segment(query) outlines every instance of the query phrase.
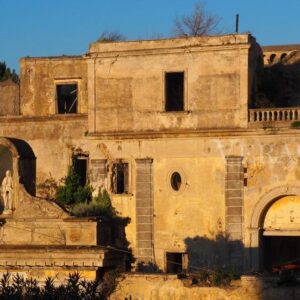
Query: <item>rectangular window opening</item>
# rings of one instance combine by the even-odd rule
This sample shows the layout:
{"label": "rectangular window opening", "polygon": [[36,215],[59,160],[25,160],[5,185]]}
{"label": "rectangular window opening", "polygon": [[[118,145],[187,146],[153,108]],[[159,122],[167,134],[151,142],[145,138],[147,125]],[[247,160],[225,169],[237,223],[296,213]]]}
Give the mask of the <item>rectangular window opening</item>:
{"label": "rectangular window opening", "polygon": [[166,269],[167,273],[172,274],[177,274],[182,272],[183,270],[183,257],[184,253],[168,252],[166,252],[166,264],[167,268]]}
{"label": "rectangular window opening", "polygon": [[88,161],[87,157],[86,157],[77,156],[73,157],[73,167],[75,172],[79,177],[79,183],[82,187],[83,186],[87,183],[87,161]]}
{"label": "rectangular window opening", "polygon": [[114,164],[113,164],[111,180],[111,189],[114,194],[127,194],[128,192],[128,176],[129,178],[128,169],[128,163],[116,163]]}
{"label": "rectangular window opening", "polygon": [[184,109],[184,72],[168,72],[166,73],[165,74],[165,110],[168,111],[183,111]]}
{"label": "rectangular window opening", "polygon": [[60,114],[77,113],[78,88],[76,83],[72,84],[57,84],[56,86],[57,106],[57,112]]}

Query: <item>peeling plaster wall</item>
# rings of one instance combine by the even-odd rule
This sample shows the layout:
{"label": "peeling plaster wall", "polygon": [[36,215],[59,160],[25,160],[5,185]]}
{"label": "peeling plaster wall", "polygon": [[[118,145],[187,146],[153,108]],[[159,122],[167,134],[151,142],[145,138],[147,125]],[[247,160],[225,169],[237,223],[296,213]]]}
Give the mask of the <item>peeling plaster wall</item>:
{"label": "peeling plaster wall", "polygon": [[[258,131],[252,135],[244,133],[234,137],[228,131],[226,137],[217,136],[213,137],[204,136],[136,140],[103,140],[112,159],[121,158],[128,162],[130,166],[130,182],[128,195],[112,195],[113,204],[120,213],[131,218],[131,223],[126,227],[127,238],[135,254],[136,246],[136,184],[136,158],[152,158],[154,215],[154,245],[155,261],[161,269],[165,269],[165,251],[186,252],[189,247],[197,248],[205,259],[200,260],[196,257],[195,262],[205,265],[214,263],[212,257],[221,253],[216,249],[220,247],[224,250],[223,258],[218,259],[220,263],[230,263],[230,241],[226,237],[225,215],[226,204],[225,200],[226,156],[241,156],[247,179],[243,188],[244,194],[242,236],[241,242],[237,245],[241,251],[245,249],[245,268],[249,267],[248,249],[251,245],[251,235],[250,224],[254,208],[265,194],[276,187],[287,186],[299,186],[299,174],[300,154],[299,150],[300,138],[298,130],[294,130],[292,135],[263,135],[257,135]],[[173,191],[170,182],[170,175],[177,170],[182,175],[182,187],[179,192]],[[90,155],[97,160],[105,158],[97,147],[98,140],[90,140],[89,147]]]}
{"label": "peeling plaster wall", "polygon": [[43,116],[56,114],[56,93],[55,82],[70,82],[77,81],[79,86],[78,91],[78,113],[87,113],[87,65],[85,60],[81,57],[62,57],[46,58],[22,58],[20,61],[21,100],[21,114],[25,116]]}
{"label": "peeling plaster wall", "polygon": [[37,159],[36,161],[37,173],[37,185],[51,176],[55,179],[58,180],[66,176],[68,168],[71,162],[72,149],[79,147],[83,148],[86,143],[85,133],[87,130],[87,115],[78,115],[74,116],[62,115],[63,116],[41,117],[35,117],[29,118],[22,117],[0,118],[0,136],[18,138],[26,141],[32,148]]}
{"label": "peeling plaster wall", "polygon": [[[210,45],[205,38],[146,41],[105,44],[92,44],[88,69],[90,82],[88,95],[92,95],[89,113],[89,132],[94,133],[135,132],[179,130],[205,128],[238,128],[247,126],[247,112],[249,76],[248,59],[249,49],[254,41],[247,35],[238,35],[234,41],[231,36],[212,37],[214,44]],[[165,72],[185,72],[184,95],[184,112],[165,112],[165,88],[164,77]]]}
{"label": "peeling plaster wall", "polygon": [[158,300],[162,299],[166,300],[181,299],[197,300],[202,299],[212,300],[216,299],[231,300],[246,300],[250,299],[257,300],[270,299],[275,300],[288,299],[295,300],[300,297],[300,291],[299,287],[279,287],[271,280],[265,280],[249,276],[233,282],[231,286],[227,287],[205,287],[193,286],[189,280],[178,280],[175,276],[140,274],[133,275],[127,274],[120,281],[115,291],[110,297],[111,300],[132,299],[147,299]]}
{"label": "peeling plaster wall", "polygon": [[[230,263],[230,251],[226,227],[226,204],[225,200],[226,156],[241,156],[247,179],[243,188],[243,219],[239,224],[242,228],[242,236],[238,246],[247,249],[251,246],[259,247],[252,240],[250,224],[253,212],[262,197],[272,189],[279,187],[299,186],[300,172],[300,136],[298,130],[285,128],[277,129],[248,129],[247,106],[250,77],[248,63],[252,64],[255,54],[249,61],[249,48],[253,42],[248,35],[207,39],[179,39],[160,41],[114,43],[107,45],[94,44],[85,58],[79,57],[21,59],[21,100],[23,117],[0,118],[0,136],[13,137],[25,140],[32,148],[37,158],[37,178],[38,183],[48,178],[50,173],[57,181],[66,175],[73,148],[80,148],[89,154],[89,160],[102,160],[100,181],[105,182],[105,161],[121,159],[129,164],[129,194],[111,195],[113,204],[123,217],[131,217],[131,222],[126,228],[126,235],[135,255],[137,251],[136,191],[136,159],[152,159],[151,171],[153,178],[153,234],[155,263],[162,269],[166,267],[165,252],[187,252],[192,245],[194,252],[201,253],[203,259],[195,258],[195,262],[206,266],[216,263]],[[88,110],[88,114],[48,116],[55,113],[55,80],[80,78],[81,114]],[[186,112],[164,113],[164,75],[165,71],[184,71],[186,75]],[[174,171],[181,173],[182,185],[178,192],[173,191],[169,180]],[[245,267],[250,265],[250,257],[246,250]],[[94,164],[89,163],[90,171]]]}
{"label": "peeling plaster wall", "polygon": [[0,82],[0,116],[11,115],[19,115],[20,111],[19,94],[19,84],[15,83],[14,82],[10,80],[5,80],[7,81]]}

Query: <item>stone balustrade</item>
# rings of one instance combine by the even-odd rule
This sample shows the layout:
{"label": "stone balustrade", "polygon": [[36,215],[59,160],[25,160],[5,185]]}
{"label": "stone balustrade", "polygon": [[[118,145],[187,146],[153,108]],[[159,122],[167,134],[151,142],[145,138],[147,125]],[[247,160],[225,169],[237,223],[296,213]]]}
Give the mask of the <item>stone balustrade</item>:
{"label": "stone balustrade", "polygon": [[279,122],[286,121],[290,122],[300,120],[300,107],[290,107],[288,108],[267,108],[253,109],[249,109],[249,112],[248,119],[250,123],[273,122]]}

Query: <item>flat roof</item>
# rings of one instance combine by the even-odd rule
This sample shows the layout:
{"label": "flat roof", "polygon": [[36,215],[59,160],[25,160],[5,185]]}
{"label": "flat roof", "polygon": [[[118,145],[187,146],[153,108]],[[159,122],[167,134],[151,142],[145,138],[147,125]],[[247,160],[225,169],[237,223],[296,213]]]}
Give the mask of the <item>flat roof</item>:
{"label": "flat roof", "polygon": [[199,47],[220,46],[237,45],[242,44],[246,45],[256,40],[249,34],[231,34],[229,35],[199,36],[197,37],[182,37],[165,39],[147,40],[120,41],[114,42],[95,42],[90,44],[89,49],[89,54],[103,52],[101,53],[110,52],[124,52],[128,51],[151,50],[157,50],[172,49],[190,47]]}
{"label": "flat roof", "polygon": [[300,44],[288,44],[286,45],[270,45],[262,46],[262,48],[264,52],[279,51],[287,51],[300,50]]}

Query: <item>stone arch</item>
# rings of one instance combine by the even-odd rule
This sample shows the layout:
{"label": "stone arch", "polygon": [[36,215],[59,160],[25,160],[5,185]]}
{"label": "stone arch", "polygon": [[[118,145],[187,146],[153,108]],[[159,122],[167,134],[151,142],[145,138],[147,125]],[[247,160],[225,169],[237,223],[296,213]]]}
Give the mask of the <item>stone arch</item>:
{"label": "stone arch", "polygon": [[0,137],[0,146],[6,148],[10,153],[12,157],[12,172],[15,183],[20,183],[24,185],[24,187],[28,193],[34,196],[35,195],[36,173],[36,158],[34,153],[32,149],[28,143],[23,140],[14,138],[6,137]]}
{"label": "stone arch", "polygon": [[251,215],[249,227],[250,241],[250,268],[253,270],[259,270],[262,265],[262,242],[263,222],[266,214],[268,210],[272,205],[275,202],[280,198],[287,196],[300,196],[300,186],[278,186],[268,191],[268,192],[261,196],[254,208]]}
{"label": "stone arch", "polygon": [[280,198],[286,196],[293,196],[295,195],[300,196],[300,187],[296,186],[279,186],[281,187],[276,187],[270,190],[261,197],[255,206],[252,213],[250,223],[250,228],[260,228],[262,225],[263,220],[265,215],[267,211],[274,202]]}
{"label": "stone arch", "polygon": [[274,53],[270,55],[269,59],[269,63],[273,63],[274,62],[276,58],[276,54]]}

